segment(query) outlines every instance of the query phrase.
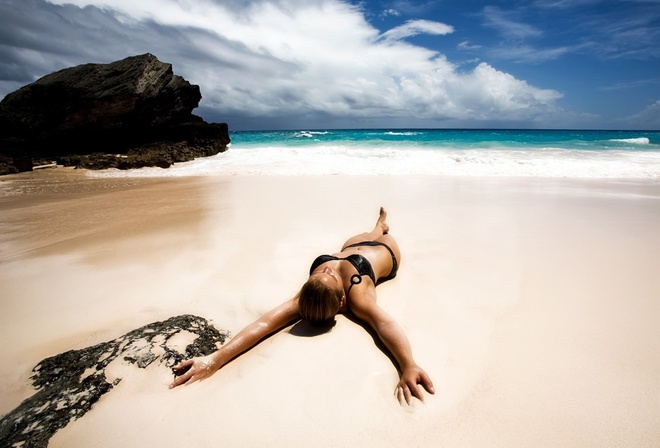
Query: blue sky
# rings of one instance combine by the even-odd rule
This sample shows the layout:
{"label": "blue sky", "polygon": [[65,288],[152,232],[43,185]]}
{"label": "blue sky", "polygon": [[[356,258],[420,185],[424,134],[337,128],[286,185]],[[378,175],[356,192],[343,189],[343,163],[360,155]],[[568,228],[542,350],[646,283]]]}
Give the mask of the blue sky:
{"label": "blue sky", "polygon": [[0,97],[55,70],[88,62],[108,62],[148,52],[173,65],[174,71],[200,87],[204,98],[195,112],[209,121],[226,121],[232,129],[268,129],[396,127],[660,129],[660,0],[406,1],[269,0],[0,0]]}

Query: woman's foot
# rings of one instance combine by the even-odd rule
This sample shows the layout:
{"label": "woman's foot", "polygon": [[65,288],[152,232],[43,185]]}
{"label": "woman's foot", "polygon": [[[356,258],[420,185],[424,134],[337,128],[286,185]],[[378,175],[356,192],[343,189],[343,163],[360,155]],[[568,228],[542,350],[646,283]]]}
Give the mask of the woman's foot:
{"label": "woman's foot", "polygon": [[379,217],[376,226],[381,228],[383,235],[387,234],[389,231],[389,226],[386,221],[387,215],[387,213],[383,207],[381,207],[379,213]]}

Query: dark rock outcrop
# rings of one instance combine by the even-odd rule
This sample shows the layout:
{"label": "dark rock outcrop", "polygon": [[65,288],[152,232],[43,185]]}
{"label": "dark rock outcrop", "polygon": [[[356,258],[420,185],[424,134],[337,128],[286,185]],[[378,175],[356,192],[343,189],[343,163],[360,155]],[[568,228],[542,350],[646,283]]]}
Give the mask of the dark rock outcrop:
{"label": "dark rock outcrop", "polygon": [[[170,368],[185,358],[210,354],[228,337],[229,333],[219,331],[203,318],[190,315],[182,315],[160,322],[156,322],[132,331],[116,339],[83,349],[70,351],[42,360],[33,370],[32,383],[38,391],[12,411],[0,418],[0,448],[20,447],[46,448],[49,440],[59,429],[88,412],[101,397],[119,385],[123,378],[106,378],[106,369],[113,361],[133,365],[143,369],[158,360],[160,364]],[[181,353],[168,345],[171,338],[183,331],[197,336]]]}
{"label": "dark rock outcrop", "polygon": [[108,64],[87,64],[55,72],[6,96],[0,104],[0,174],[31,169],[33,161],[55,160],[59,163],[89,168],[133,168],[145,166],[167,167],[173,163],[216,154],[225,150],[230,141],[227,124],[207,123],[201,118],[192,114],[201,99],[199,87],[174,74],[171,65],[161,62],[151,53],[128,58]]}

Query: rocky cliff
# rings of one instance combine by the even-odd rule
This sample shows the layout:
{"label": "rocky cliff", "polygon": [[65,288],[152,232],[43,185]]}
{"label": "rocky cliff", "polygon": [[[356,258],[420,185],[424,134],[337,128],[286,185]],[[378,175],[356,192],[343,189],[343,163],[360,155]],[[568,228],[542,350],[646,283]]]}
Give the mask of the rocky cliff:
{"label": "rocky cliff", "polygon": [[89,168],[134,168],[144,166],[168,167],[173,163],[216,154],[225,150],[230,141],[227,124],[210,124],[192,114],[201,99],[199,87],[174,74],[171,65],[159,61],[154,55],[146,54],[128,58],[108,64],[87,64],[55,72],[6,96],[0,103],[0,174],[33,169],[32,164],[49,161]]}

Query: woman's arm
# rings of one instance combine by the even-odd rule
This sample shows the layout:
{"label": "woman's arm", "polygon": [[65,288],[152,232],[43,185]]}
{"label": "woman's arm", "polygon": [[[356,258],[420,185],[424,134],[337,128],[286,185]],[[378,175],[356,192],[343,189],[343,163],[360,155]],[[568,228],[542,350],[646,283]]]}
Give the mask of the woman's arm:
{"label": "woman's arm", "polygon": [[173,367],[174,374],[180,375],[171,383],[170,388],[176,387],[182,384],[189,384],[209,377],[231,360],[256,345],[267,336],[283,328],[299,318],[297,299],[291,299],[260,317],[260,318],[243,329],[237,335],[215,352],[208,356],[194,358],[184,361]]}
{"label": "woman's arm", "polygon": [[419,383],[430,395],[435,393],[432,382],[428,376],[414,361],[409,341],[402,326],[377,305],[374,292],[356,293],[349,302],[351,311],[375,330],[381,340],[397,361],[401,372],[401,377],[395,392],[398,400],[402,403],[404,399],[409,405],[413,396],[423,401],[423,395],[418,387]]}

